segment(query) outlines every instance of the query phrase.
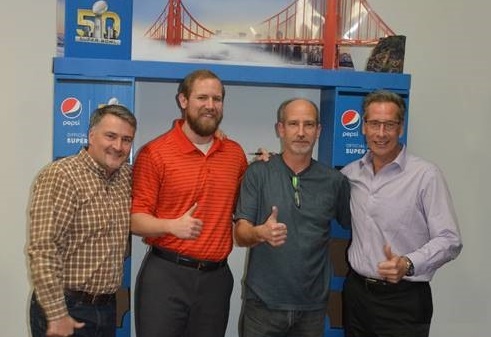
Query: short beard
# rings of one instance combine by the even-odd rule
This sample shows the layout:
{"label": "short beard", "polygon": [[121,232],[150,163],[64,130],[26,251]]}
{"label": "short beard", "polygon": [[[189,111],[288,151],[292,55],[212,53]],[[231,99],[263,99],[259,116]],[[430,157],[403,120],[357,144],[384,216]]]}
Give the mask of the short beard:
{"label": "short beard", "polygon": [[293,154],[300,155],[305,155],[310,153],[311,154],[313,150],[313,145],[309,145],[308,147],[296,146],[293,143],[292,145],[291,143],[290,150]]}
{"label": "short beard", "polygon": [[223,117],[215,118],[214,119],[214,123],[202,123],[200,119],[201,118],[192,118],[188,115],[185,116],[186,120],[190,127],[194,132],[200,136],[205,137],[211,136],[212,135],[217,131],[219,124],[220,124]]}

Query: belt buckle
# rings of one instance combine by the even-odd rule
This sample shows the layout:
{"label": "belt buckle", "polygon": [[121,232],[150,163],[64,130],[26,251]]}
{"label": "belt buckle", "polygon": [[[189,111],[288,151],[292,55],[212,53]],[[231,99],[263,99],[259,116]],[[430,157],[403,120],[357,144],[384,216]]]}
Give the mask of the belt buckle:
{"label": "belt buckle", "polygon": [[89,298],[90,302],[92,305],[97,304],[98,296],[94,294],[95,295],[89,294]]}
{"label": "belt buckle", "polygon": [[201,270],[206,267],[206,264],[204,262],[200,261],[199,261],[197,265],[197,269],[196,267],[197,270]]}
{"label": "belt buckle", "polygon": [[385,281],[372,278],[365,278],[365,283],[368,285],[379,285],[386,286],[388,283]]}
{"label": "belt buckle", "polygon": [[91,294],[86,292],[82,292],[80,298],[81,302],[86,303],[88,303],[92,305],[96,304],[98,299],[98,295],[94,294]]}

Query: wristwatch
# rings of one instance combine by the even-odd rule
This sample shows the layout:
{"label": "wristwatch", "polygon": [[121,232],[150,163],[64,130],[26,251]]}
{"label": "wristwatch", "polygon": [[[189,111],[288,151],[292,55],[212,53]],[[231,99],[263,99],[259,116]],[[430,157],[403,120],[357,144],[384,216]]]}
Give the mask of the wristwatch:
{"label": "wristwatch", "polygon": [[404,259],[406,263],[406,272],[405,276],[413,276],[414,274],[414,266],[411,260],[406,256],[404,256]]}

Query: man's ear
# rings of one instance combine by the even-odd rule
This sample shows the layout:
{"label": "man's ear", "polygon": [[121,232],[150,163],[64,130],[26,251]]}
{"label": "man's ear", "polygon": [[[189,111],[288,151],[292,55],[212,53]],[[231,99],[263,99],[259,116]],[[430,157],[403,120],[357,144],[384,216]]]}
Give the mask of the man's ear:
{"label": "man's ear", "polygon": [[187,99],[184,95],[185,94],[179,93],[180,94],[176,95],[176,101],[180,109],[182,110],[186,109],[188,100]]}
{"label": "man's ear", "polygon": [[277,122],[276,124],[275,122],[275,128],[276,136],[279,138],[281,138],[282,130],[280,131],[280,127],[282,129],[283,127],[282,123],[281,122]]}
{"label": "man's ear", "polygon": [[402,121],[399,127],[400,127],[399,136],[400,139],[404,134],[404,121]]}

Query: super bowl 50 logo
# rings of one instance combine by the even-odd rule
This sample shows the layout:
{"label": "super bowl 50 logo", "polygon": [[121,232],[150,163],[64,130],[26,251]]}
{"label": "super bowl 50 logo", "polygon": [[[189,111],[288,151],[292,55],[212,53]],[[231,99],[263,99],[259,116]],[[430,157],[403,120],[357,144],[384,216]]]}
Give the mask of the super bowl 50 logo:
{"label": "super bowl 50 logo", "polygon": [[120,45],[122,41],[117,38],[120,36],[121,22],[120,17],[114,12],[109,11],[109,7],[106,1],[102,0],[94,2],[91,9],[77,9],[77,23],[79,28],[76,29],[77,35],[75,38],[76,41],[81,42],[98,43],[105,44]]}

